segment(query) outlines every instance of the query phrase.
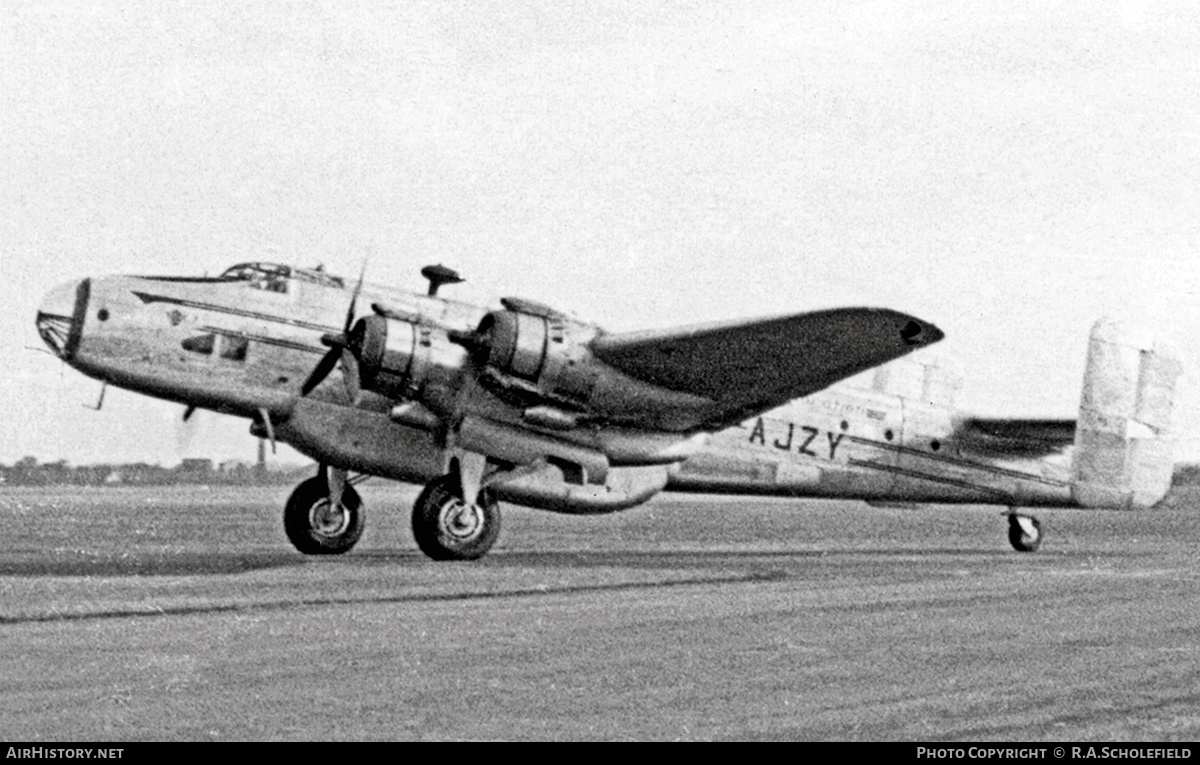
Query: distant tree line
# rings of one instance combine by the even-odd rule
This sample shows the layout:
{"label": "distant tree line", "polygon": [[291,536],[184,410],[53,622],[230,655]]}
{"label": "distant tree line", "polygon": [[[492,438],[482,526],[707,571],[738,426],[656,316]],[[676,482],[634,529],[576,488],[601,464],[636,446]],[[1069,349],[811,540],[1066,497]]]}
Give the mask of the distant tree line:
{"label": "distant tree line", "polygon": [[1180,463],[1175,466],[1172,481],[1172,486],[1196,486],[1200,485],[1200,464],[1186,463]]}
{"label": "distant tree line", "polygon": [[292,465],[268,468],[262,463],[255,464],[239,461],[232,461],[215,465],[211,459],[186,459],[173,468],[143,463],[129,463],[71,466],[64,460],[40,464],[35,457],[26,456],[12,466],[0,465],[0,485],[15,486],[75,485],[108,486],[194,484],[267,485],[294,483],[313,474],[312,465]]}
{"label": "distant tree line", "polygon": [[[275,466],[239,461],[231,461],[215,465],[211,459],[186,459],[173,468],[143,463],[130,463],[71,466],[64,460],[40,464],[35,457],[27,456],[10,466],[0,464],[0,485],[15,486],[73,485],[108,486],[194,484],[243,485],[282,485],[295,483],[311,476],[315,470],[311,464]],[[1200,487],[1200,464],[1180,463],[1175,466],[1172,483],[1174,487]]]}

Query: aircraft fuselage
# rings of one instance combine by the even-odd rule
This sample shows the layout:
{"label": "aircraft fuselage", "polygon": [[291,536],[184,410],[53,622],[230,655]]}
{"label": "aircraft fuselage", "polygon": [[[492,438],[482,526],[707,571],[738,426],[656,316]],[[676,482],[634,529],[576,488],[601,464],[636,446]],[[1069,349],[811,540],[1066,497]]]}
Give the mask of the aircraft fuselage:
{"label": "aircraft fuselage", "polygon": [[[364,390],[353,407],[339,374],[331,375],[306,396],[299,396],[299,387],[329,348],[322,338],[344,331],[352,286],[316,271],[288,275],[254,274],[249,278],[102,277],[62,285],[48,295],[37,320],[45,340],[65,361],[90,376],[143,394],[252,419],[260,436],[268,432],[324,464],[405,481],[426,482],[445,471],[447,459],[434,431],[388,415],[395,402]],[[526,476],[498,482],[495,490],[504,498],[566,512],[605,512],[635,505],[660,490],[831,497],[907,502],[923,501],[1039,505],[1070,505],[1069,452],[1038,459],[984,459],[958,452],[952,411],[892,395],[835,387],[809,396],[715,434],[653,434],[621,429],[578,428],[577,432],[545,431],[545,437],[613,454],[615,439],[627,439],[638,456],[612,465],[612,487],[566,487],[547,502]],[[487,309],[449,300],[365,285],[357,302],[361,315],[376,301],[468,331],[478,324]],[[652,438],[663,458],[646,458]],[[496,418],[503,423],[503,406],[496,402]]]}
{"label": "aircraft fuselage", "polygon": [[679,465],[667,488],[684,491],[833,497],[902,503],[931,502],[1063,506],[1073,505],[1070,488],[1071,448],[1035,458],[984,458],[963,449],[955,437],[955,414],[952,410],[874,391],[835,387],[815,394],[714,435],[707,448]]}

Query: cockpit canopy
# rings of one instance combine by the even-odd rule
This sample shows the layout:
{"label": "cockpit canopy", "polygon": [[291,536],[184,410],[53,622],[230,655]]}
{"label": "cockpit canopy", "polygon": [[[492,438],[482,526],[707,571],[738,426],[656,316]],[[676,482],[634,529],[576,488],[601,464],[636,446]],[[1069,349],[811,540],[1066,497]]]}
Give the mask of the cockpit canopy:
{"label": "cockpit canopy", "polygon": [[344,279],[325,273],[321,265],[314,269],[303,269],[275,263],[259,262],[236,264],[221,274],[220,279],[231,281],[248,281],[254,288],[285,294],[288,290],[289,281],[293,279],[329,287],[344,288],[345,284]]}

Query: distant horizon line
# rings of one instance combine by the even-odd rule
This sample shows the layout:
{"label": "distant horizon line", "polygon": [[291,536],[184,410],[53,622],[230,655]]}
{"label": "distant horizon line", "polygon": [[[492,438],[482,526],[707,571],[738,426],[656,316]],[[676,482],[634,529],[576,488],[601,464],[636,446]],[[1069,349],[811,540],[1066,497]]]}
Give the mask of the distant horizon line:
{"label": "distant horizon line", "polygon": [[11,469],[21,467],[23,463],[31,467],[40,467],[59,466],[71,468],[86,468],[144,466],[171,469],[179,467],[187,463],[207,462],[211,465],[238,464],[254,467],[260,464],[270,470],[289,470],[316,464],[311,461],[281,461],[267,459],[261,462],[249,459],[233,457],[225,459],[213,457],[184,457],[172,465],[165,466],[161,463],[152,463],[141,460],[125,461],[73,463],[69,460],[64,458],[48,461],[43,461],[35,455],[27,455],[9,464],[0,462],[0,469]]}

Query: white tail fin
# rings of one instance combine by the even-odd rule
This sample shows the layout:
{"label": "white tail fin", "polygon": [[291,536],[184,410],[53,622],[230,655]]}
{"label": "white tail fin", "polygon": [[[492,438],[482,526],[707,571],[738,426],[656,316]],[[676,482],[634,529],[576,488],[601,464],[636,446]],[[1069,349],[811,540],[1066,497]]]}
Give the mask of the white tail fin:
{"label": "white tail fin", "polygon": [[961,364],[948,356],[924,352],[907,356],[879,367],[874,371],[872,387],[875,391],[901,397],[912,401],[950,409],[954,408],[956,397],[962,386],[963,376]]}
{"label": "white tail fin", "polygon": [[1076,432],[1071,482],[1072,496],[1081,506],[1129,509],[1146,509],[1160,500],[1170,487],[1174,459],[1171,420],[1176,382],[1182,367],[1176,350],[1149,336],[1131,332],[1114,320],[1103,318],[1093,326],[1089,340],[1088,355]]}

